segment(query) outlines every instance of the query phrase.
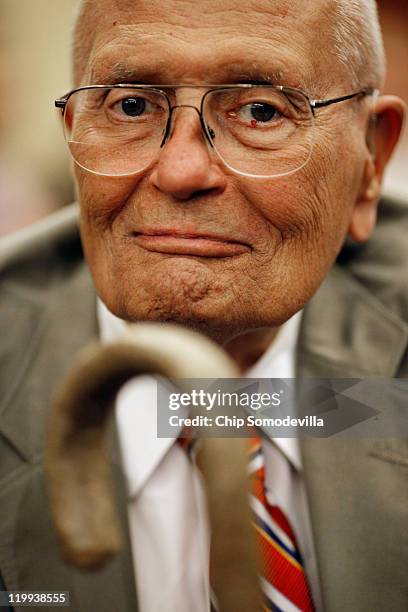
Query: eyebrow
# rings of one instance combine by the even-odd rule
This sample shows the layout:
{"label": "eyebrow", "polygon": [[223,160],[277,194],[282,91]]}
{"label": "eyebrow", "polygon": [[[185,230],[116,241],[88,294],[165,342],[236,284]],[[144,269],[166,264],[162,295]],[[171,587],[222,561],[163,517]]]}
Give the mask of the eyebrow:
{"label": "eyebrow", "polygon": [[93,84],[107,84],[128,83],[147,84],[154,81],[158,76],[157,71],[141,67],[130,67],[120,61],[106,68],[101,69],[96,66],[91,70],[90,77]]}
{"label": "eyebrow", "polygon": [[[163,75],[166,71],[164,66],[159,66],[154,69],[147,66],[130,66],[120,61],[113,64],[103,70],[98,70],[97,66],[91,72],[90,77],[93,84],[117,84],[121,83],[138,84],[173,84],[169,78],[163,79]],[[221,73],[224,78],[215,78],[209,85],[242,83],[260,85],[270,84],[275,85],[289,85],[302,88],[305,85],[297,80],[289,82],[283,70],[279,69],[265,70],[259,70],[255,68],[247,70],[243,70],[242,65],[230,65],[226,71]]]}

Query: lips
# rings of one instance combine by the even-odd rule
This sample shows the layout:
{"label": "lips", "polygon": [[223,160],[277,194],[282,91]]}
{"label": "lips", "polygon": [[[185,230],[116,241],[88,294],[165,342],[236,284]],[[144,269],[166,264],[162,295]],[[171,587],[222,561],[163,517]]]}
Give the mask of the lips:
{"label": "lips", "polygon": [[148,230],[150,231],[136,232],[133,234],[136,242],[139,246],[149,251],[168,254],[198,256],[203,257],[230,257],[247,253],[251,251],[250,245],[227,237],[196,233],[186,233],[175,230]]}

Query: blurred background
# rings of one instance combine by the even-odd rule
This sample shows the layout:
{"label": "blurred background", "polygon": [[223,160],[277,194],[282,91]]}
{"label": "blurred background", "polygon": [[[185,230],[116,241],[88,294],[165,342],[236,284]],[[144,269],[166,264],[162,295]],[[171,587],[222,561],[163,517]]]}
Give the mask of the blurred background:
{"label": "blurred background", "polygon": [[27,0],[20,2],[13,0],[0,0],[0,236],[8,233],[33,221],[55,209],[72,201],[73,193],[69,172],[68,156],[66,152],[59,118],[53,104],[54,99],[70,89],[70,42],[74,9],[78,0]]}
{"label": "blurred background", "polygon": [[[74,10],[78,0],[26,0],[22,3],[15,0],[0,0],[0,229],[0,236],[11,232],[72,201],[74,197],[69,172],[69,164],[58,116],[53,107],[53,100],[70,89],[70,42]],[[408,0],[378,0],[388,59],[388,76],[385,92],[399,95],[408,102]],[[406,125],[404,135],[387,175],[385,191],[408,199],[408,130]]]}

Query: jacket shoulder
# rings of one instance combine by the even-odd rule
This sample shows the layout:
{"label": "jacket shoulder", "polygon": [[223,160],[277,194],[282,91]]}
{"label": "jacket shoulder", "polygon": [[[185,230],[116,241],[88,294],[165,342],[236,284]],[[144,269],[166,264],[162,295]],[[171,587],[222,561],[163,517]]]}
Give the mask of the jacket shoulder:
{"label": "jacket shoulder", "polygon": [[78,352],[98,333],[96,317],[96,294],[89,271],[84,262],[77,223],[77,207],[70,207],[0,242],[0,300],[1,304],[0,329],[0,452],[0,477],[3,470],[4,457],[7,450],[14,449],[24,458],[35,457],[40,450],[45,415],[56,383],[67,371]]}
{"label": "jacket shoulder", "polygon": [[4,237],[0,241],[0,277],[3,283],[30,286],[48,284],[62,273],[66,273],[83,261],[83,253],[79,234],[78,221],[79,216],[77,204],[72,204],[23,229]]}
{"label": "jacket shoulder", "polygon": [[408,285],[407,281],[408,259],[408,202],[401,199],[383,197],[378,208],[378,220],[374,233],[366,243],[360,244],[347,242],[338,259],[340,266],[354,277],[369,293],[406,324],[408,323]]}

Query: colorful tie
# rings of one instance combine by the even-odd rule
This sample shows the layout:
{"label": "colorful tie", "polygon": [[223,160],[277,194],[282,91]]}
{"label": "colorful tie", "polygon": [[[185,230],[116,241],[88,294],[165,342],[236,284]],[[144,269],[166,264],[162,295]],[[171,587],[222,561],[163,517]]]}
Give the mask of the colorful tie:
{"label": "colorful tie", "polygon": [[264,610],[270,610],[276,612],[312,612],[314,609],[309,587],[294,533],[287,519],[278,506],[269,504],[265,491],[265,474],[264,459],[260,438],[254,438],[251,442],[250,456],[248,470],[251,478],[252,492],[249,497],[254,515],[254,526],[256,530],[260,549],[263,574],[261,581],[262,588],[265,598]]}

